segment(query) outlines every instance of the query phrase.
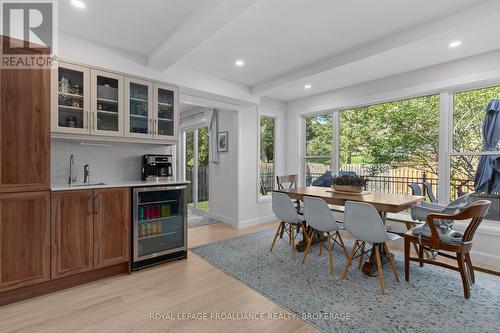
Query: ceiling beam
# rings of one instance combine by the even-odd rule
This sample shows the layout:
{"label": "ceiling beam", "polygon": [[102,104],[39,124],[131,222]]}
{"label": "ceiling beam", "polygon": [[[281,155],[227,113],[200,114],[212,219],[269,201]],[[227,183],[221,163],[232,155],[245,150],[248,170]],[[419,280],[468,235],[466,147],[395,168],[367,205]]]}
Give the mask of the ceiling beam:
{"label": "ceiling beam", "polygon": [[494,1],[488,1],[484,3],[449,15],[439,20],[433,19],[425,24],[399,31],[394,34],[378,40],[375,40],[361,47],[356,48],[298,69],[294,71],[274,78],[268,81],[260,83],[252,87],[252,93],[257,96],[265,96],[270,95],[281,87],[293,84],[304,84],[307,79],[315,75],[338,68],[392,49],[424,39],[435,34],[453,30],[458,25],[462,25],[472,21],[483,20],[492,15],[497,16],[500,11],[500,2]]}
{"label": "ceiling beam", "polygon": [[205,41],[222,29],[260,0],[202,0],[195,10],[184,19],[182,24],[177,27],[172,34],[167,37],[148,57],[148,66],[157,70],[165,70],[177,62]]}

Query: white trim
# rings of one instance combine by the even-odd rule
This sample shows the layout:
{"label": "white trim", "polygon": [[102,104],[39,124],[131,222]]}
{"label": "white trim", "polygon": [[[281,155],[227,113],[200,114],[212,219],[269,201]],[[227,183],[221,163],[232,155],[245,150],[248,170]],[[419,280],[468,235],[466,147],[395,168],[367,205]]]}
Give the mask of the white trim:
{"label": "white trim", "polygon": [[444,204],[448,204],[450,201],[451,190],[450,186],[451,172],[451,159],[450,154],[452,142],[450,133],[453,131],[453,95],[446,93],[440,93],[439,132],[438,167],[438,193],[437,193],[439,201]]}
{"label": "white trim", "polygon": [[257,109],[257,120],[258,124],[257,129],[258,133],[257,138],[257,203],[269,202],[271,199],[271,195],[262,195],[260,192],[260,185],[261,177],[260,171],[261,151],[260,147],[261,139],[261,131],[260,124],[261,117],[271,118],[274,120],[273,137],[273,179],[276,175],[277,166],[276,149],[277,145],[276,144],[276,134],[279,133],[278,128],[278,116],[274,114],[268,113],[261,111],[263,106],[259,105]]}
{"label": "white trim", "polygon": [[267,215],[269,216],[257,217],[259,218],[250,219],[243,221],[240,222],[237,227],[239,229],[245,228],[261,224],[267,223],[273,221],[277,221],[277,219],[275,215]]}
{"label": "white trim", "polygon": [[453,156],[493,156],[500,155],[500,150],[496,151],[492,151],[470,152],[451,152],[450,155]]}
{"label": "white trim", "polygon": [[332,175],[338,175],[340,168],[340,112],[332,112],[332,141],[331,164],[331,169]]}

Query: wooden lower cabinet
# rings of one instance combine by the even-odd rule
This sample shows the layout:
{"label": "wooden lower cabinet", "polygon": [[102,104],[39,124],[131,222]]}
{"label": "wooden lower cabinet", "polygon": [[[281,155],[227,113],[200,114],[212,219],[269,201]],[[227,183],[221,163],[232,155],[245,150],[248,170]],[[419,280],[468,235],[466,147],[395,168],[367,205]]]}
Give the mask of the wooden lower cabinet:
{"label": "wooden lower cabinet", "polygon": [[49,211],[50,191],[30,192],[7,194],[0,194],[0,292],[50,280],[50,234]]}
{"label": "wooden lower cabinet", "polygon": [[51,249],[51,274],[52,279],[59,278],[92,270],[94,266],[93,250],[94,246],[93,227],[93,190],[53,192],[51,196],[51,238],[52,242]]}
{"label": "wooden lower cabinet", "polygon": [[112,188],[108,189],[94,189],[94,268],[101,268],[129,261],[130,255],[130,235],[129,231],[130,227],[130,188]]}

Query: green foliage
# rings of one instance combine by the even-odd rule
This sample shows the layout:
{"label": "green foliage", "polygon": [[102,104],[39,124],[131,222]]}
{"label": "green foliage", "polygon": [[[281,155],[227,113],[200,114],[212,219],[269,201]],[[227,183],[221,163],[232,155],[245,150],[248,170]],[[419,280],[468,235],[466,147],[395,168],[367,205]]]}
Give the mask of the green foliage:
{"label": "green foliage", "polygon": [[348,164],[352,163],[353,156],[361,157],[362,163],[373,165],[371,174],[382,172],[385,167],[411,166],[421,170],[437,174],[437,165],[439,130],[439,95],[429,96],[392,102],[374,105],[341,112],[340,117],[340,164]]}
{"label": "green foliage", "polygon": [[321,116],[312,117],[306,119],[306,156],[315,156],[330,155],[332,150],[332,115],[323,115]]}
{"label": "green foliage", "polygon": [[275,118],[264,116],[260,116],[260,158],[261,162],[270,163],[274,161],[274,142],[275,122]]}
{"label": "green foliage", "polygon": [[[198,160],[199,166],[204,166],[208,165],[208,156],[209,144],[208,127],[203,127],[198,129]],[[186,164],[189,168],[194,166],[194,135],[195,131],[191,130],[186,132]]]}

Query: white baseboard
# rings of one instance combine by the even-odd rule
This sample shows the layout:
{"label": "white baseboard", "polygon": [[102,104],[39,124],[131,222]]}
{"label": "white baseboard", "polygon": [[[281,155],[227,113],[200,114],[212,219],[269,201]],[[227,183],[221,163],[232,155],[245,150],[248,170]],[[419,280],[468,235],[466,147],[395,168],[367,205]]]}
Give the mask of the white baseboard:
{"label": "white baseboard", "polygon": [[480,263],[489,265],[497,267],[500,267],[500,255],[499,255],[471,250],[471,253],[470,253],[473,264],[476,263]]}
{"label": "white baseboard", "polygon": [[221,222],[234,226],[234,220],[230,217],[222,215],[215,213],[208,213],[207,215],[212,218]]}
{"label": "white baseboard", "polygon": [[265,216],[253,219],[249,219],[244,221],[239,222],[237,227],[238,229],[245,228],[273,221],[276,221],[277,219],[275,215],[268,215],[270,216]]}

